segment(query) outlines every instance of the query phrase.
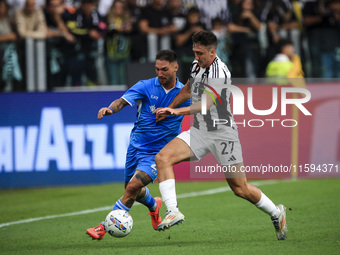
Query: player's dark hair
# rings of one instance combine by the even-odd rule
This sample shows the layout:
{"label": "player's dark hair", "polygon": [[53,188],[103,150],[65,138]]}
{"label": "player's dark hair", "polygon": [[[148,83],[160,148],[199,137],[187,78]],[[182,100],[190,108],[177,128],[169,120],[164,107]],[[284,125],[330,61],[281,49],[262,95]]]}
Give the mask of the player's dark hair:
{"label": "player's dark hair", "polygon": [[171,63],[173,62],[177,62],[177,56],[175,52],[171,50],[161,50],[157,53],[156,58],[156,60],[163,60],[167,61]]}
{"label": "player's dark hair", "polygon": [[193,34],[192,39],[193,43],[195,44],[199,44],[204,46],[207,48],[217,48],[217,38],[213,32],[203,30]]}
{"label": "player's dark hair", "polygon": [[292,41],[289,39],[280,39],[276,44],[275,46],[277,54],[278,53],[282,53],[283,48],[288,45],[293,45]]}

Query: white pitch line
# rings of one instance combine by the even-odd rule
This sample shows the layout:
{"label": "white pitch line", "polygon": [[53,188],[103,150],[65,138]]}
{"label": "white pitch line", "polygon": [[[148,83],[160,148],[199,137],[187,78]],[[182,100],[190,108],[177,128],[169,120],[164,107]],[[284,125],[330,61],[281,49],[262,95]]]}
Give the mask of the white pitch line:
{"label": "white pitch line", "polygon": [[[61,214],[56,215],[52,215],[41,217],[33,218],[22,220],[10,222],[0,224],[0,228],[4,227],[18,224],[27,223],[44,220],[65,217],[81,215],[86,214],[93,213],[101,211],[106,211],[112,209],[112,206],[104,206],[106,207],[101,207],[92,209],[84,210],[76,212]],[[229,191],[231,190],[229,186],[224,186],[226,187],[223,187],[195,192],[185,193],[177,195],[177,199],[195,197],[220,193]],[[267,180],[265,181],[261,181],[251,182],[252,185],[257,186],[265,185],[274,184],[278,183],[280,181],[271,180]],[[140,204],[136,203],[135,206]]]}
{"label": "white pitch line", "polygon": [[[185,193],[183,194],[177,195],[177,198],[184,198],[195,197],[199,196],[210,195],[224,192],[229,191],[231,190],[229,186],[224,186],[226,187],[223,187],[212,189],[196,192]],[[273,184],[278,183],[278,181],[272,180],[268,180],[264,181],[260,181],[254,182],[249,183],[255,186],[259,186],[265,184]]]}

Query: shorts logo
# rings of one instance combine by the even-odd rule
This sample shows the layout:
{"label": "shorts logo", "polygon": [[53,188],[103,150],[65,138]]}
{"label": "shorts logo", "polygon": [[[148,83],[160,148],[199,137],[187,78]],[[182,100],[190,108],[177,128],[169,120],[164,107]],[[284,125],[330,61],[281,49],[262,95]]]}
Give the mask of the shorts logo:
{"label": "shorts logo", "polygon": [[237,159],[233,156],[229,158],[228,162],[235,161]]}
{"label": "shorts logo", "polygon": [[157,177],[157,171],[156,164],[152,164],[151,166],[152,170],[152,173],[156,175]]}

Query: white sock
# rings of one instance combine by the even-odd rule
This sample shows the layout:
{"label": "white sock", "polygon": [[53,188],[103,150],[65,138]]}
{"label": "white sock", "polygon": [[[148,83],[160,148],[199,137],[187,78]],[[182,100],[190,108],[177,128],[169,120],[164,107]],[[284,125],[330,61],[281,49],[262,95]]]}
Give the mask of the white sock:
{"label": "white sock", "polygon": [[167,210],[178,211],[177,205],[177,201],[175,185],[175,179],[168,179],[164,181],[159,183],[159,188],[162,198],[163,201],[167,208]]}
{"label": "white sock", "polygon": [[261,191],[261,198],[259,202],[255,204],[255,206],[272,217],[276,218],[277,217],[279,216],[280,212],[280,211],[276,205],[263,193]]}

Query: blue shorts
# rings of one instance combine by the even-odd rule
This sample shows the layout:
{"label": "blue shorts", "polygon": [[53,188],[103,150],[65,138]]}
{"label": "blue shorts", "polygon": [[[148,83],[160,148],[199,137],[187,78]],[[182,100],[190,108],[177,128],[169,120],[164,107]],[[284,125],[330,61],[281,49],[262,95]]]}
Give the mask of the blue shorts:
{"label": "blue shorts", "polygon": [[128,182],[132,177],[137,169],[146,173],[151,177],[153,181],[157,178],[158,174],[157,175],[157,170],[155,162],[155,155],[159,152],[150,152],[140,151],[131,145],[130,144],[127,151],[125,168],[124,175],[124,180]]}

